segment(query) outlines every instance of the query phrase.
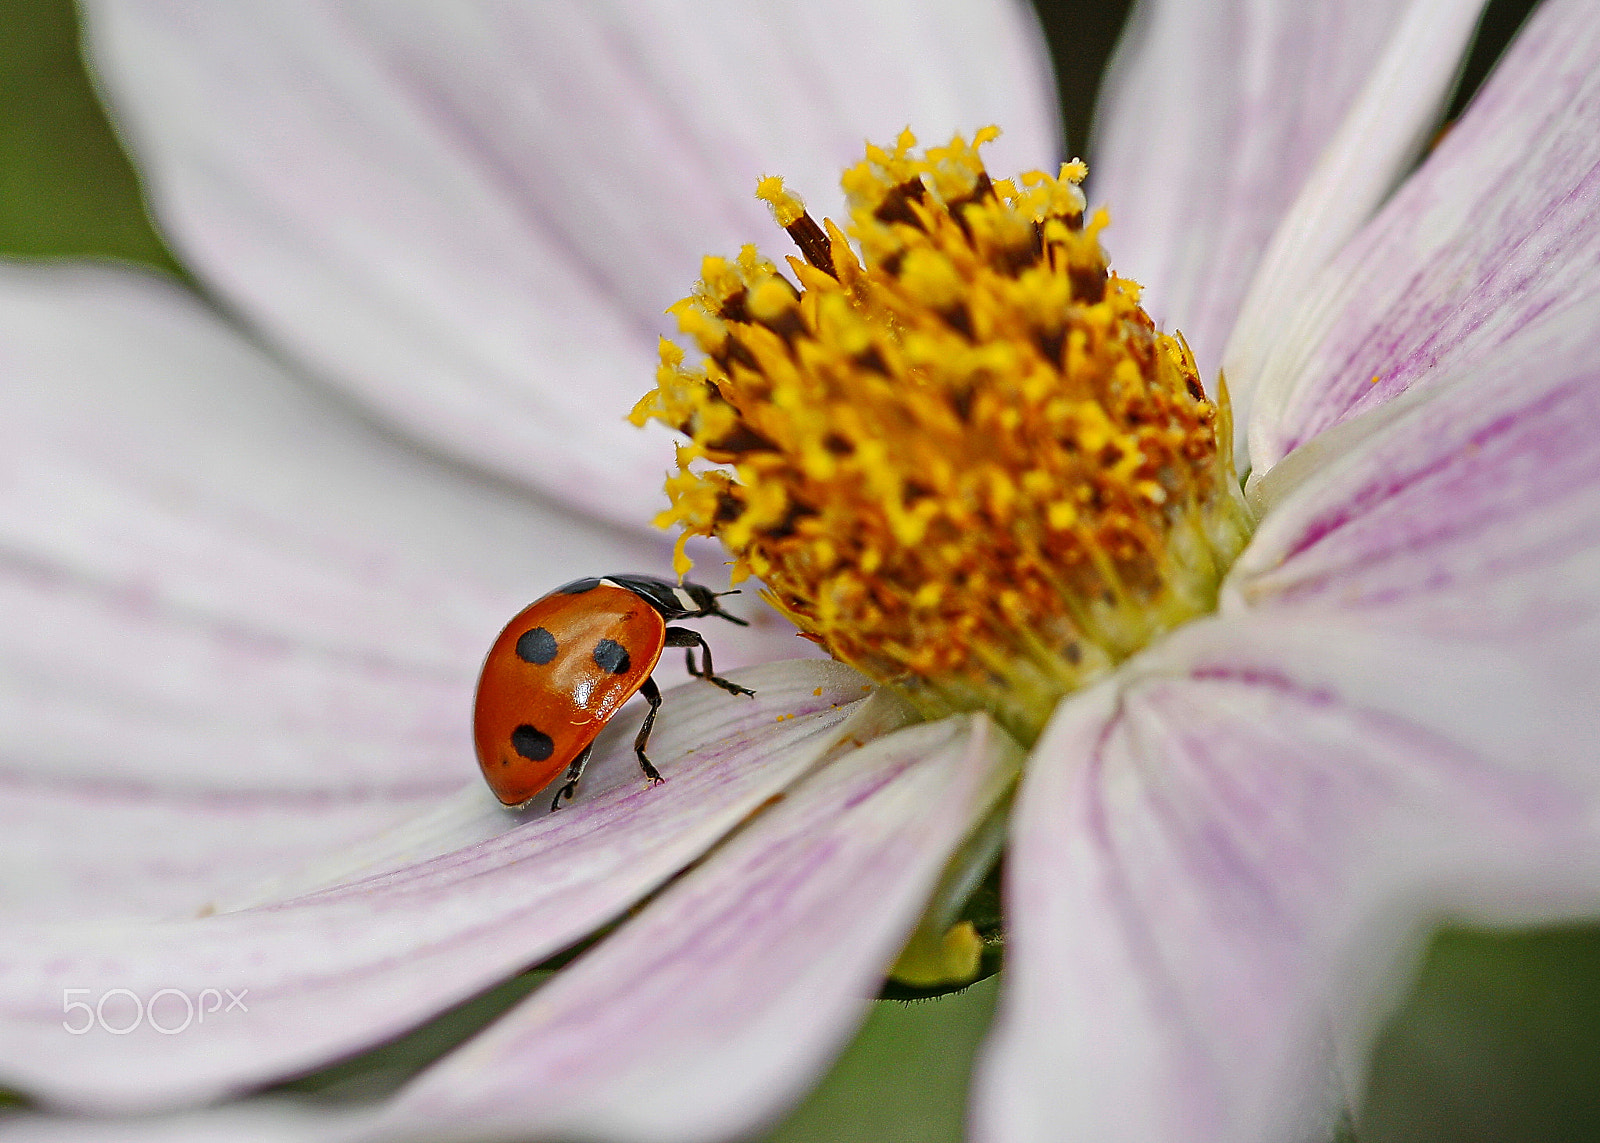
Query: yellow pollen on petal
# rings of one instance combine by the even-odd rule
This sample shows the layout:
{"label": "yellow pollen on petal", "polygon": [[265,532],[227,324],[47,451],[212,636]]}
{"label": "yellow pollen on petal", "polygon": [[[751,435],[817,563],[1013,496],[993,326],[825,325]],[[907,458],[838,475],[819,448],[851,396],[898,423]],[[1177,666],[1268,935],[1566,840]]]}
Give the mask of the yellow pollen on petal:
{"label": "yellow pollen on petal", "polygon": [[1103,209],[1086,218],[1082,162],[992,181],[978,151],[999,132],[991,127],[920,153],[909,130],[843,174],[849,224],[817,223],[777,176],[762,178],[757,191],[801,251],[781,269],[748,245],[735,260],[708,256],[694,293],[668,310],[704,358],[691,365],[679,345],[663,340],[656,387],[637,403],[633,421],[660,420],[686,436],[658,523],[681,529],[676,566],[687,571],[684,539],[715,535],[733,555],[733,579],[760,578],[769,601],[835,657],[903,693],[928,716],[984,708],[1026,742],[1034,740],[1059,697],[1093,680],[1164,632],[1215,607],[1219,581],[1252,527],[1233,467],[1226,388],[1208,397],[1186,342],[1158,330],[1139,304],[1140,286],[1111,271],[1099,237],[1111,219]]}

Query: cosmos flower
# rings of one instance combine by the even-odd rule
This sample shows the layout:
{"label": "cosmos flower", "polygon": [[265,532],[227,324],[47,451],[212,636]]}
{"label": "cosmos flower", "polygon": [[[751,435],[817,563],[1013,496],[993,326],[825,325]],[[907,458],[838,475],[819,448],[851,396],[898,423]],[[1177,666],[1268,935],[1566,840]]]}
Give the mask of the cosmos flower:
{"label": "cosmos flower", "polygon": [[[492,1027],[370,1114],[272,1123],[317,1137],[581,1135],[662,1140],[732,1138],[780,1113],[847,1038],[956,850],[1023,771],[1009,828],[1007,963],[1000,1016],[975,1083],[973,1134],[981,1139],[1258,1139],[1313,1135],[1341,1105],[1404,951],[1439,916],[1531,921],[1593,908],[1600,893],[1593,713],[1600,702],[1600,379],[1588,341],[1600,317],[1600,19],[1583,0],[1546,2],[1461,121],[1408,178],[1477,16],[1466,2],[1351,3],[1151,6],[1138,15],[1107,86],[1089,196],[1113,208],[1104,246],[1209,387],[1225,371],[1255,529],[1202,610],[1091,677],[1016,741],[980,712],[922,722],[844,665],[814,658],[732,671],[754,702],[693,683],[670,693],[653,746],[667,783],[643,787],[620,726],[605,739],[579,799],[558,814],[504,812],[471,777],[465,720],[478,656],[506,616],[562,577],[664,567],[671,552],[647,532],[671,444],[619,423],[652,374],[659,310],[693,280],[701,258],[771,231],[748,187],[776,169],[818,209],[865,137],[1006,126],[984,158],[995,171],[1056,170],[1052,91],[1031,17],[1010,5],[806,5],[761,19],[727,10],[379,7],[185,10],[158,2],[90,7],[91,53],[174,243],[241,328],[173,285],[108,268],[8,268],[0,286],[5,410],[4,830],[0,830],[0,1081],[66,1112],[154,1111],[217,1101],[380,1042],[647,904]],[[757,662],[791,639],[768,622],[738,654]],[[238,1126],[273,1112],[242,1103],[216,1122]]]}

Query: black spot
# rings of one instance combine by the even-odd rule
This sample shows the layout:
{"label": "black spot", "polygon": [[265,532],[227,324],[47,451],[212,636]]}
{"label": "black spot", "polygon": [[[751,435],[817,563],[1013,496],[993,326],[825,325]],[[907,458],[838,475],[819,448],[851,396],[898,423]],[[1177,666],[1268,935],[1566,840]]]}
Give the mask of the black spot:
{"label": "black spot", "polygon": [[516,653],[523,660],[534,665],[545,665],[553,660],[557,652],[557,641],[549,631],[541,626],[528,631],[518,638],[516,645]]}
{"label": "black spot", "polygon": [[621,644],[609,639],[602,639],[597,644],[593,653],[594,662],[603,670],[616,674],[626,673],[630,667],[630,658],[628,652]]}
{"label": "black spot", "polygon": [[530,725],[524,724],[518,726],[512,731],[511,740],[513,747],[519,755],[534,761],[545,761],[554,753],[554,743],[550,736]]}
{"label": "black spot", "polygon": [[573,581],[557,589],[556,593],[568,595],[582,594],[592,590],[599,585],[600,581],[599,577],[588,577]]}

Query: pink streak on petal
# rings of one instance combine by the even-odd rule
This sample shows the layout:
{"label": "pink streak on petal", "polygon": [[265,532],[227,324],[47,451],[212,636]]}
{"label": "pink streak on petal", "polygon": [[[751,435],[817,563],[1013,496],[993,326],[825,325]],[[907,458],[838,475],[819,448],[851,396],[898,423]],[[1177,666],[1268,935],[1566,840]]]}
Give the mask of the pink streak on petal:
{"label": "pink streak on petal", "polygon": [[1354,614],[1453,635],[1475,633],[1516,642],[1553,665],[1561,647],[1586,660],[1585,637],[1600,640],[1600,490],[1600,371],[1592,348],[1600,304],[1594,298],[1530,327],[1488,358],[1447,368],[1428,400],[1420,401],[1277,503],[1231,572],[1224,593],[1224,608]]}
{"label": "pink streak on petal", "polygon": [[836,202],[839,170],[859,158],[862,138],[889,139],[909,122],[931,139],[997,121],[1010,132],[994,154],[999,167],[1048,165],[1058,157],[1055,94],[1033,14],[1017,0],[900,0],[865,6],[843,0],[777,4],[559,3],[188,5],[151,1],[86,6],[91,55],[149,183],[161,219],[198,270],[268,335],[390,424],[466,462],[639,529],[655,515],[669,445],[666,433],[641,433],[621,420],[654,376],[656,335],[670,329],[662,310],[689,291],[705,252],[734,253],[743,242],[788,246],[752,193],[757,176],[780,171],[821,207]]}
{"label": "pink streak on petal", "polygon": [[[1109,204],[1114,224],[1106,239],[1117,269],[1145,285],[1152,313],[1164,326],[1184,331],[1210,383],[1259,258],[1354,101],[1404,11],[1390,0],[1329,0],[1289,5],[1267,0],[1151,0],[1134,13],[1103,90],[1091,160],[1091,198]],[[1379,184],[1392,180],[1394,171],[1376,163],[1369,176]]]}
{"label": "pink streak on petal", "polygon": [[1235,443],[1241,457],[1246,455],[1249,411],[1264,359],[1314,277],[1374,212],[1416,160],[1439,121],[1473,35],[1482,5],[1480,0],[1418,0],[1409,5],[1346,116],[1275,230],[1251,281],[1223,355],[1223,364],[1234,406]]}
{"label": "pink streak on petal", "polygon": [[[752,701],[697,682],[669,693],[652,740],[652,755],[668,781],[654,789],[641,782],[631,751],[632,720],[609,726],[579,799],[559,813],[503,811],[484,795],[480,814],[457,814],[454,844],[437,819],[425,820],[419,845],[440,855],[415,861],[401,830],[385,851],[359,846],[360,868],[328,887],[274,904],[180,922],[147,924],[9,925],[0,938],[0,1082],[60,1107],[101,1112],[161,1109],[226,1095],[374,1046],[572,943],[660,884],[823,756],[841,736],[870,735],[888,728],[878,705],[862,708],[860,676],[836,664],[806,661],[755,669],[736,676],[760,692]],[[67,1035],[61,1025],[65,988],[87,988],[93,998],[119,987],[145,998],[167,987],[194,997],[203,989],[249,989],[248,1012],[221,1015],[180,1035],[162,1035],[143,1024],[128,1035]]]}
{"label": "pink streak on petal", "polygon": [[1376,406],[1415,385],[1431,384],[1443,365],[1477,359],[1543,314],[1600,289],[1600,85],[1600,11],[1588,0],[1551,0],[1535,12],[1473,104],[1420,169],[1323,274],[1268,359],[1250,430],[1250,454],[1257,468],[1269,468],[1295,446],[1328,427]]}
{"label": "pink streak on petal", "polygon": [[583,573],[665,566],[666,549],[624,538],[504,487],[490,485],[395,441],[274,363],[185,291],[153,277],[103,269],[11,267],[0,277],[0,577],[0,773],[197,791],[397,791],[405,796],[451,788],[470,759],[466,719],[482,654],[507,617],[548,588]]}
{"label": "pink streak on petal", "polygon": [[462,1131],[481,1138],[518,1134],[664,1143],[743,1137],[771,1120],[804,1092],[863,1016],[887,966],[914,925],[946,857],[1010,781],[1020,760],[1018,749],[980,716],[911,728],[844,757],[795,791],[639,916],[489,1030],[403,1091],[377,1131]]}
{"label": "pink streak on petal", "polygon": [[1320,1085],[1333,1058],[1355,1075],[1409,944],[1439,918],[1528,923],[1591,913],[1600,903],[1600,449],[1588,427],[1600,421],[1600,377],[1590,344],[1597,314],[1592,300],[1526,329],[1497,355],[1447,371],[1429,400],[1417,401],[1278,501],[1225,585],[1221,617],[1192,624],[1129,664],[1120,678],[1068,705],[1034,757],[1015,818],[1010,993],[984,1081],[979,1121],[992,1139],[1031,1140],[1066,1122],[1087,1138],[1219,1140],[1298,1137],[1328,1109]]}
{"label": "pink streak on petal", "polygon": [[0,914],[7,923],[82,920],[150,920],[194,915],[201,906],[242,881],[257,881],[319,853],[355,842],[425,811],[459,783],[459,777],[431,787],[302,792],[189,790],[118,781],[51,780],[40,775],[0,774]]}
{"label": "pink streak on petal", "polygon": [[1185,1143],[1324,1137],[1340,1094],[1329,1082],[1332,1059],[1359,1060],[1416,941],[1441,914],[1486,921],[1546,919],[1600,903],[1600,853],[1595,776],[1478,733],[1491,715],[1541,736],[1518,703],[1497,693],[1492,673],[1455,688],[1432,677],[1435,647],[1422,640],[1387,660],[1350,624],[1295,624],[1280,614],[1267,621],[1203,621],[1138,663],[1142,669],[1068,702],[1034,755],[1015,816],[1011,847],[1008,972],[1000,1019],[979,1075],[975,1137],[1016,1143],[1064,1138]]}

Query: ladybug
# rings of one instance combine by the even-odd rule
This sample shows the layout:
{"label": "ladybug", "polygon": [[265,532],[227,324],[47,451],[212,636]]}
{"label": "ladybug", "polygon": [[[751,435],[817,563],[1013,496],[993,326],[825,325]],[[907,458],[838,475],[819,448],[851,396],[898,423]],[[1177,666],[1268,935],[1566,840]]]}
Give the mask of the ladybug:
{"label": "ladybug", "polygon": [[[754,692],[714,674],[710,650],[698,631],[666,625],[666,621],[717,616],[744,627],[747,622],[720,609],[717,593],[694,583],[679,584],[639,574],[578,579],[554,590],[516,614],[494,642],[482,668],[475,697],[474,738],[478,761],[490,788],[504,805],[522,809],[564,768],[566,777],[550,805],[553,811],[572,798],[601,728],[630,697],[641,692],[651,706],[633,742],[639,765],[652,784],[663,780],[644,752],[662,697],[651,675],[665,647],[685,647],[689,673],[734,694],[752,696]],[[700,667],[696,670],[694,650],[701,648]]]}

